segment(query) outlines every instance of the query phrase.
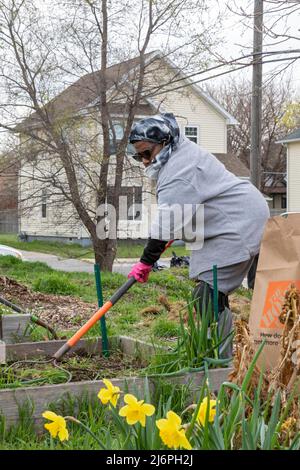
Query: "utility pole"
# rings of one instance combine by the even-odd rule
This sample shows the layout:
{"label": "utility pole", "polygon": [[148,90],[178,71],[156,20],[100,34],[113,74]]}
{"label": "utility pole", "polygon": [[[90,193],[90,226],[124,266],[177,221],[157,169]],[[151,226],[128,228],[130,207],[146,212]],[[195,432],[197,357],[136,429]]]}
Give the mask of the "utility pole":
{"label": "utility pole", "polygon": [[253,64],[252,87],[251,116],[251,144],[250,159],[251,181],[259,190],[261,187],[261,144],[262,112],[262,55],[263,33],[263,0],[254,0],[254,19],[253,42]]}

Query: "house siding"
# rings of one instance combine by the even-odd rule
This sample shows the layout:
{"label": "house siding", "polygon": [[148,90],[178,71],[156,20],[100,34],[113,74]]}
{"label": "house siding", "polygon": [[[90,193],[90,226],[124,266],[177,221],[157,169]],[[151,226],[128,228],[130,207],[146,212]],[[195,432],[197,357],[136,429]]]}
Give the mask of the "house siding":
{"label": "house siding", "polygon": [[193,92],[191,91],[184,95],[177,93],[172,96],[167,96],[166,102],[168,109],[172,111],[176,116],[181,116],[177,118],[180,128],[182,134],[184,134],[184,128],[187,126],[197,126],[198,130],[198,144],[212,153],[227,153],[226,142],[226,123],[224,119],[211,108]]}
{"label": "house siding", "polygon": [[0,166],[0,233],[14,233],[18,231],[18,167],[16,164],[3,169]]}
{"label": "house siding", "polygon": [[288,144],[287,172],[288,176],[288,187],[287,196],[288,212],[300,212],[300,142],[294,142]]}
{"label": "house siding", "polygon": [[[78,219],[78,215],[70,202],[61,200],[57,201],[55,196],[49,195],[47,199],[46,217],[42,217],[42,196],[43,184],[38,181],[40,175],[38,164],[34,167],[29,164],[22,166],[22,172],[20,178],[20,200],[23,201],[20,208],[20,232],[25,232],[29,237],[38,238],[42,237],[50,239],[56,239],[60,237],[74,242],[89,238],[89,234],[82,223]],[[122,182],[122,186],[143,186],[142,200],[144,209],[150,206],[151,202],[151,188],[148,181],[143,175],[141,166],[132,166],[131,162],[126,161],[124,174]],[[144,239],[148,237],[148,212],[142,210],[142,216],[140,221],[120,220],[118,228],[118,238],[142,238]],[[113,185],[115,176],[115,157],[112,157],[108,182],[109,185]],[[96,202],[95,197],[85,201],[85,206],[94,211],[96,210]],[[46,159],[42,163],[43,173],[48,163]]]}
{"label": "house siding", "polygon": [[[46,209],[46,217],[42,217],[42,196],[43,184],[38,181],[39,173],[38,167],[34,168],[29,164],[23,166],[20,178],[20,214],[20,232],[24,232],[30,235],[37,236],[56,237],[62,235],[67,238],[78,238],[85,236],[86,232],[78,220],[75,212],[70,203],[61,200],[57,201],[54,195],[47,196]],[[43,171],[44,170],[48,162],[43,162]]]}
{"label": "house siding", "polygon": [[[176,117],[182,133],[184,133],[185,126],[198,126],[198,144],[202,147],[206,148],[210,153],[227,153],[227,123],[225,117],[215,110],[192,86],[188,85],[180,90],[173,91],[163,94],[163,93],[155,97],[155,102],[158,106],[161,102],[161,111],[172,112]],[[170,67],[162,64],[160,69],[162,77],[165,82],[172,79],[172,71]],[[156,77],[156,85],[160,82]]]}

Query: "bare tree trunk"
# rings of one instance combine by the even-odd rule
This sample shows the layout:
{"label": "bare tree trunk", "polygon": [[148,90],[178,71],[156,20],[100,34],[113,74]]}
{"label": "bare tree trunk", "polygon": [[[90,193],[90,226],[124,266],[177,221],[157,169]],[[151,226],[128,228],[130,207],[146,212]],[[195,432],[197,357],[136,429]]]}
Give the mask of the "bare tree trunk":
{"label": "bare tree trunk", "polygon": [[[107,77],[106,79],[107,61],[108,33],[108,23],[107,0],[101,0],[102,28],[100,28],[101,40],[101,70],[99,86],[100,106],[101,123],[103,140],[103,157],[99,179],[99,191],[97,197],[97,205],[104,204],[106,199],[108,184],[108,178],[110,159],[110,150],[109,115],[107,99]],[[112,240],[107,239],[101,240],[97,239],[93,239],[93,243],[95,254],[95,260],[98,265],[99,263],[102,269],[112,271],[113,262],[116,252],[112,246]]]}
{"label": "bare tree trunk", "polygon": [[101,240],[96,236],[91,237],[95,256],[95,263],[99,264],[101,270],[106,271],[112,271],[114,259],[115,259],[116,247],[116,240],[104,239],[106,240]]}

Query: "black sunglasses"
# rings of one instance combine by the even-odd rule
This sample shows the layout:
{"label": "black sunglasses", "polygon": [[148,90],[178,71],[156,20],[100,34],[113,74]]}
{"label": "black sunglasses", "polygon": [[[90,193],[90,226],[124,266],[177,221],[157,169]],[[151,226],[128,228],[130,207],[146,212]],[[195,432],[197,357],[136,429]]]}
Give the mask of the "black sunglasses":
{"label": "black sunglasses", "polygon": [[131,156],[137,161],[140,162],[144,159],[146,160],[150,160],[154,149],[150,150],[151,149],[148,149],[141,152],[139,152]]}

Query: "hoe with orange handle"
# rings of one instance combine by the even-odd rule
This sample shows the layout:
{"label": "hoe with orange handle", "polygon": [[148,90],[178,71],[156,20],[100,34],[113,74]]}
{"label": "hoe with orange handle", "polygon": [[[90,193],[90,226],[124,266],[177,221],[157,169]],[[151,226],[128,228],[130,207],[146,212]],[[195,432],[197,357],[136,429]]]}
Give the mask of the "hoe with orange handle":
{"label": "hoe with orange handle", "polygon": [[[53,358],[58,361],[79,341],[84,334],[86,334],[95,323],[100,320],[100,318],[108,312],[129,289],[136,281],[135,277],[130,277],[113,295],[110,300],[105,303],[68,341],[53,355]],[[164,250],[164,251],[172,244],[174,240],[168,242]]]}

